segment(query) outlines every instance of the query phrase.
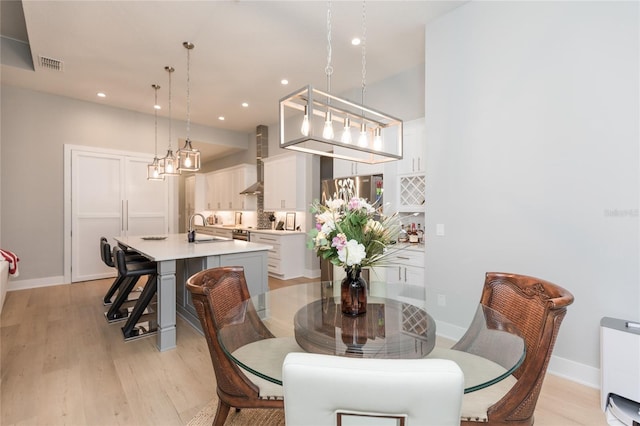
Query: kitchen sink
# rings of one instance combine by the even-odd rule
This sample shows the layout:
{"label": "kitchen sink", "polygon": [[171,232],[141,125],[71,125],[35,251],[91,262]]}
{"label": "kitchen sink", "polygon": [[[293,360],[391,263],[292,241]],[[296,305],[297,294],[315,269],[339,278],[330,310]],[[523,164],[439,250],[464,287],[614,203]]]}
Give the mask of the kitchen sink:
{"label": "kitchen sink", "polygon": [[228,238],[220,237],[212,236],[212,237],[196,239],[194,243],[198,244],[207,243],[219,242],[230,241],[232,240]]}

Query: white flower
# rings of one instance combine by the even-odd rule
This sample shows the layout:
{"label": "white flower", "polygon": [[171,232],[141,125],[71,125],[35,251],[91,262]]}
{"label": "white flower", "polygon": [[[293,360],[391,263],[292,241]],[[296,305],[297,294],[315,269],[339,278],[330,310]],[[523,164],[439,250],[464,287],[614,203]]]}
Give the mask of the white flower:
{"label": "white flower", "polygon": [[365,232],[369,232],[380,233],[384,232],[384,226],[379,222],[372,219],[368,219],[365,229]]}
{"label": "white flower", "polygon": [[328,199],[325,204],[330,210],[335,211],[339,210],[345,203],[344,200],[337,198],[339,199]]}
{"label": "white flower", "polygon": [[351,238],[341,250],[338,250],[338,256],[339,260],[347,266],[351,266],[360,264],[362,260],[366,257],[366,251],[364,245]]}
{"label": "white flower", "polygon": [[320,231],[325,234],[329,234],[336,229],[334,218],[334,214],[328,211],[317,215],[316,219],[318,224],[322,225]]}

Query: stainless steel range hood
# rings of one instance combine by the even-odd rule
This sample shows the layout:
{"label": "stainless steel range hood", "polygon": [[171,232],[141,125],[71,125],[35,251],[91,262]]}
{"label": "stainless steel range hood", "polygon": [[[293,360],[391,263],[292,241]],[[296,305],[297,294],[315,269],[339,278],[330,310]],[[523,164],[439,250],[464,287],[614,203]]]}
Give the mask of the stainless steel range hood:
{"label": "stainless steel range hood", "polygon": [[258,181],[247,188],[241,192],[240,193],[240,194],[247,195],[253,195],[262,194],[263,192],[263,182],[259,181]]}

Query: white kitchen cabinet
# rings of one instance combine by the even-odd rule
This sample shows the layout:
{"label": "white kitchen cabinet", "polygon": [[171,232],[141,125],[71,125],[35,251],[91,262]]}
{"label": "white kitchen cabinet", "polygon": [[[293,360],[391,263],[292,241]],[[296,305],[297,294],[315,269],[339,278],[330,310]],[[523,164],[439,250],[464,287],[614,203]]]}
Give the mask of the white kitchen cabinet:
{"label": "white kitchen cabinet", "polygon": [[[383,163],[375,164],[370,164],[346,160],[334,158],[333,163],[333,174],[334,178],[357,176],[364,176],[376,174],[383,174],[384,165]],[[346,149],[341,147],[336,146],[334,149],[334,153],[339,153],[342,151],[346,151]]]}
{"label": "white kitchen cabinet", "polygon": [[420,306],[424,306],[426,302],[425,267],[425,254],[423,245],[409,246],[405,249],[399,251],[390,259],[389,263],[396,265],[386,268],[387,295],[392,298],[409,302]]}
{"label": "white kitchen cabinet", "polygon": [[255,165],[247,164],[240,165],[208,173],[206,178],[207,184],[207,201],[206,206],[207,210],[255,210],[257,207],[257,201],[254,195],[243,195],[239,194],[250,185],[256,182],[257,174]]}
{"label": "white kitchen cabinet", "polygon": [[397,177],[398,190],[397,194],[398,198],[398,212],[424,212],[425,208],[426,192],[426,178],[425,174],[415,174],[413,175],[401,175]]}
{"label": "white kitchen cabinet", "polygon": [[193,214],[207,209],[205,200],[206,198],[206,175],[201,173],[196,173],[185,177],[185,187],[184,210],[185,229],[187,229],[189,224],[188,223],[189,219]]}
{"label": "white kitchen cabinet", "polygon": [[426,139],[424,118],[403,123],[403,159],[398,162],[397,174],[420,173],[425,173],[426,169]]}
{"label": "white kitchen cabinet", "polygon": [[233,210],[257,210],[257,197],[254,195],[244,195],[239,193],[257,181],[257,171],[255,165],[247,164],[229,168],[229,172],[231,176],[231,205]]}
{"label": "white kitchen cabinet", "polygon": [[274,248],[268,251],[268,272],[270,276],[284,280],[303,276],[304,272],[304,255],[306,251],[306,246],[305,242],[306,234],[297,232],[269,231],[267,232],[251,231],[250,236],[251,242],[266,244],[270,245]]}
{"label": "white kitchen cabinet", "polygon": [[228,228],[221,227],[215,226],[200,226],[193,226],[197,234],[202,234],[220,237],[231,239],[233,238],[233,233],[232,229]]}
{"label": "white kitchen cabinet", "polygon": [[305,186],[306,179],[305,154],[295,153],[291,153],[263,159],[264,167],[264,210],[271,210],[275,211],[290,210],[306,211]]}

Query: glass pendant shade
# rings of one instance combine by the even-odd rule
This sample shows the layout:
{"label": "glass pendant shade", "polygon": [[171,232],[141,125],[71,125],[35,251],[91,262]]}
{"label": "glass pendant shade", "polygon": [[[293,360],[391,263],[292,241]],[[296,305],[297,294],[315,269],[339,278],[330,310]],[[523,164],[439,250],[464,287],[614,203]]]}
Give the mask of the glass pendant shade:
{"label": "glass pendant shade", "polygon": [[351,131],[350,119],[348,116],[344,121],[344,126],[342,135],[341,140],[344,143],[349,144],[352,142]]}
{"label": "glass pendant shade", "polygon": [[[403,159],[403,124],[401,120],[351,101],[315,89],[311,86],[306,86],[280,100],[279,109],[280,147],[292,150],[330,157],[371,164],[381,163]],[[360,124],[360,130],[357,144],[352,143],[350,131],[348,137],[343,134],[336,138],[333,132],[332,122],[343,123],[350,128],[352,120]],[[308,126],[300,125],[308,120]]]}
{"label": "glass pendant shade", "polygon": [[181,171],[199,171],[201,163],[200,159],[201,155],[199,150],[193,148],[190,140],[187,139],[183,148],[178,150],[177,153],[179,160],[179,167]]}
{"label": "glass pendant shade", "polygon": [[147,176],[147,180],[156,181],[164,181],[164,169],[159,160],[157,156],[155,156],[152,163],[148,165]]}
{"label": "glass pendant shade", "polygon": [[179,164],[179,160],[177,156],[173,152],[171,148],[169,148],[165,157],[161,159],[161,165],[163,169],[163,174],[169,176],[176,176],[180,175]]}
{"label": "glass pendant shade", "polygon": [[154,181],[164,181],[164,170],[162,166],[161,168],[160,162],[157,156],[157,114],[158,106],[157,93],[160,88],[160,86],[156,84],[152,84],[152,89],[153,87],[155,95],[154,98],[154,127],[155,133],[154,137],[155,143],[154,159],[147,167],[147,180]]}
{"label": "glass pendant shade", "polygon": [[190,107],[191,103],[190,90],[190,51],[196,46],[192,43],[188,42],[183,42],[183,46],[187,52],[187,130],[186,128],[187,134],[184,147],[177,151],[177,155],[179,163],[179,171],[198,171],[200,168],[200,151],[193,148],[189,135],[190,131]]}

